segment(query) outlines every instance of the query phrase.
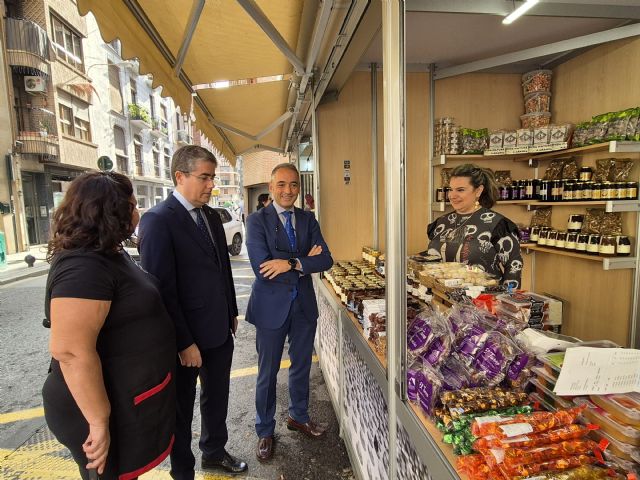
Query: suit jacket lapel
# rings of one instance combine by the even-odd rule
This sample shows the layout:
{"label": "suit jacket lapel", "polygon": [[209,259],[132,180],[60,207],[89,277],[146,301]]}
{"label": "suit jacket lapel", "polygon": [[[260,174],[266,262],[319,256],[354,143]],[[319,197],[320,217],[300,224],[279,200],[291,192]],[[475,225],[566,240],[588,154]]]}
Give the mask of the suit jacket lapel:
{"label": "suit jacket lapel", "polygon": [[202,211],[204,212],[204,216],[209,226],[210,231],[214,240],[214,243],[216,247],[216,253],[219,265],[222,265],[221,258],[221,248],[225,253],[227,248],[226,241],[226,235],[224,236],[224,240],[222,246],[220,243],[220,239],[217,233],[218,231],[214,224],[212,219],[212,215],[218,215],[218,213],[212,209],[207,206],[203,206]]}
{"label": "suit jacket lapel", "polygon": [[204,238],[203,237],[191,215],[181,203],[172,195],[171,200],[170,208],[172,208],[188,233],[194,240],[204,251],[208,255],[214,256],[214,254]]}
{"label": "suit jacket lapel", "polygon": [[265,212],[267,219],[267,224],[268,232],[267,239],[273,235],[273,249],[277,245],[280,253],[287,253],[289,244],[288,237],[284,228],[284,226],[273,204],[271,204],[265,208]]}
{"label": "suit jacket lapel", "polygon": [[311,246],[307,245],[308,221],[307,217],[301,209],[295,207],[294,212],[296,223],[295,227],[297,246],[298,251],[305,254],[305,256],[308,252]]}

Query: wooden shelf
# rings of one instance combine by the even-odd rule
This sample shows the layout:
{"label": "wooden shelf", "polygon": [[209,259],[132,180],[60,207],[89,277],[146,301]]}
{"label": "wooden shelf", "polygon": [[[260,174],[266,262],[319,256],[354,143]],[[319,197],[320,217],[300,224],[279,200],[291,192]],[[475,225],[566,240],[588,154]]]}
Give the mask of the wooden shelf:
{"label": "wooden shelf", "polygon": [[[564,207],[597,206],[603,206],[605,211],[609,213],[614,212],[640,212],[640,200],[607,200],[585,201],[546,202],[534,200],[508,200],[504,201],[498,201],[494,207],[499,207],[505,205],[518,205],[525,206],[530,209],[539,206],[560,206]],[[452,208],[448,202],[433,202],[431,211],[444,212]]]}
{"label": "wooden shelf", "polygon": [[634,269],[636,261],[635,257],[602,257],[595,255],[591,255],[547,247],[539,246],[536,244],[528,243],[526,244],[521,244],[521,248],[532,251],[569,257],[598,262],[602,263],[604,270],[625,269]]}
{"label": "wooden shelf", "polygon": [[515,161],[524,161],[555,158],[573,154],[578,155],[605,151],[611,153],[640,153],[640,142],[626,141],[612,141],[586,146],[540,153],[526,153],[495,155],[440,155],[433,158],[432,163],[433,166],[441,166],[450,161],[479,160],[497,160],[512,159]]}

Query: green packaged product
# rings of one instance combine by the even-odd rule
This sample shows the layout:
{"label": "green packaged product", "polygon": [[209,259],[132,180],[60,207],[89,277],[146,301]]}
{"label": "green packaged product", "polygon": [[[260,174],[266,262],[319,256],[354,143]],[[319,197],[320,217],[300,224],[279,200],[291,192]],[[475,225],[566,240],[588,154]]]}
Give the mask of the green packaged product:
{"label": "green packaged product", "polygon": [[591,122],[583,122],[577,124],[575,130],[574,129],[571,145],[572,143],[572,147],[579,147],[584,146],[590,128]]}
{"label": "green packaged product", "polygon": [[640,119],[640,106],[635,108],[629,109],[630,113],[627,125],[626,134],[626,140],[633,141],[637,141],[636,134],[637,127]]}
{"label": "green packaged product", "polygon": [[482,154],[488,147],[488,142],[489,136],[488,129],[477,129],[477,130],[466,128],[461,128],[460,130],[461,136],[462,154]]}
{"label": "green packaged product", "polygon": [[608,130],[604,138],[607,141],[618,141],[625,140],[627,135],[627,127],[631,116],[635,113],[634,109],[627,109],[627,110],[616,112],[610,115]]}
{"label": "green packaged product", "polygon": [[585,141],[585,145],[595,144],[604,142],[607,135],[608,130],[612,117],[616,114],[610,113],[598,115],[593,117],[592,120],[587,137]]}

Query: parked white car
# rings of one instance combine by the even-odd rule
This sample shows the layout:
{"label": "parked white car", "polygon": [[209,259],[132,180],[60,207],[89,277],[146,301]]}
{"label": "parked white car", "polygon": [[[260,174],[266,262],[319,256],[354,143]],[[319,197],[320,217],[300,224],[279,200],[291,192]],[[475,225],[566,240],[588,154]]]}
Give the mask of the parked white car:
{"label": "parked white car", "polygon": [[243,226],[242,222],[236,219],[227,208],[219,207],[213,207],[215,211],[219,214],[222,221],[225,232],[226,239],[229,252],[232,256],[236,256],[240,254],[242,248],[243,238]]}

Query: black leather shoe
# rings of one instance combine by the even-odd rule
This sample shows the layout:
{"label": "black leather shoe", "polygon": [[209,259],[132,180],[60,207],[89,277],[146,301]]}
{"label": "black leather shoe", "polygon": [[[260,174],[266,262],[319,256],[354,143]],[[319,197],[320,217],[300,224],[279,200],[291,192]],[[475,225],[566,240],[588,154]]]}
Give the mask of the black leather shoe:
{"label": "black leather shoe", "polygon": [[218,460],[209,459],[205,457],[202,458],[202,470],[223,470],[230,474],[238,474],[246,472],[248,469],[247,463],[234,457],[225,451],[222,459]]}

